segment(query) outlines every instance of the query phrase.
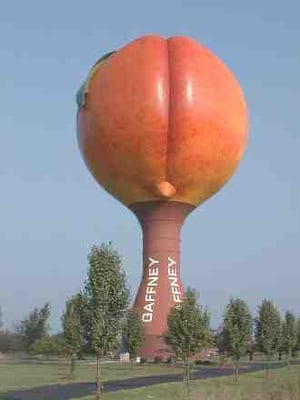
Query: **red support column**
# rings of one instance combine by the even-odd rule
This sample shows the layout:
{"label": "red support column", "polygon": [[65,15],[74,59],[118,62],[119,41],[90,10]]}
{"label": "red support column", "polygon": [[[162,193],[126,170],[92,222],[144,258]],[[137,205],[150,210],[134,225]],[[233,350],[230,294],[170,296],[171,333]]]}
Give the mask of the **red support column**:
{"label": "red support column", "polygon": [[143,271],[142,280],[135,300],[134,307],[141,315],[145,325],[145,340],[139,352],[140,356],[150,359],[152,359],[156,356],[167,357],[166,348],[161,337],[166,331],[167,327],[167,316],[171,307],[181,302],[183,294],[183,289],[180,274],[180,231],[186,217],[195,207],[187,203],[162,201],[145,202],[135,203],[129,207],[137,217],[141,225],[143,233]]}

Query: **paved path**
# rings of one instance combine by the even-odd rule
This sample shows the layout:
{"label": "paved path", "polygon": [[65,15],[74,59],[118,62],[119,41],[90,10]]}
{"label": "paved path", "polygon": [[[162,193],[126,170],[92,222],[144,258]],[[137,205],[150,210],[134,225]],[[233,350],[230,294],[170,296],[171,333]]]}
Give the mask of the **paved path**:
{"label": "paved path", "polygon": [[[52,385],[23,390],[12,391],[4,394],[1,398],[8,400],[69,400],[84,397],[93,394],[96,389],[95,383],[84,382],[82,383],[73,383]],[[153,376],[139,377],[123,380],[110,381],[104,384],[104,391],[113,391],[139,388],[163,383],[176,382],[182,381],[182,374],[176,373],[177,374],[154,375]],[[205,379],[215,377],[219,377],[231,375],[234,371],[230,368],[201,367],[194,370],[191,378],[195,380],[200,379]],[[257,371],[264,369],[264,364],[255,364],[253,363],[241,368],[241,373],[245,373]],[[284,366],[284,363],[272,364],[272,368],[280,368]],[[293,364],[299,364],[299,361],[294,361]]]}

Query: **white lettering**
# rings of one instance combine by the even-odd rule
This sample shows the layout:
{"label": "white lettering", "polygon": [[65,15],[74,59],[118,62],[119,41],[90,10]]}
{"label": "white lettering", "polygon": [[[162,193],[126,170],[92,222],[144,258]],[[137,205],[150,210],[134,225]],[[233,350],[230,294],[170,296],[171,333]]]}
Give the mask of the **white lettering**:
{"label": "white lettering", "polygon": [[148,274],[146,290],[145,299],[145,303],[144,310],[147,311],[142,314],[142,321],[145,322],[151,322],[153,318],[153,313],[155,302],[155,297],[156,291],[154,287],[158,286],[159,274],[159,260],[155,259],[151,257],[148,257]]}
{"label": "white lettering", "polygon": [[155,294],[156,292],[156,291],[153,286],[154,285],[149,285],[149,282],[148,285],[146,289],[146,293],[151,293]]}
{"label": "white lettering", "polygon": [[173,294],[173,298],[174,302],[182,303],[181,302],[181,300],[179,295]]}
{"label": "white lettering", "polygon": [[145,299],[146,302],[153,302],[150,304],[154,304],[155,299],[153,298],[151,294],[146,294]]}
{"label": "white lettering", "polygon": [[153,313],[153,308],[154,302],[152,303],[146,304],[144,307],[145,310],[150,312]]}
{"label": "white lettering", "polygon": [[176,265],[176,261],[175,260],[174,261],[172,257],[168,257],[168,268],[173,267],[171,266]]}
{"label": "white lettering", "polygon": [[154,264],[158,264],[159,262],[159,260],[156,260],[151,257],[148,257],[148,260],[150,263],[148,267],[151,268]]}
{"label": "white lettering", "polygon": [[174,267],[172,270],[169,266],[168,271],[168,276],[172,277],[170,276],[176,277],[177,273],[177,271]]}
{"label": "white lettering", "polygon": [[151,322],[152,320],[152,313],[143,313],[142,316],[142,321],[145,322]]}
{"label": "white lettering", "polygon": [[175,294],[180,295],[180,292],[177,287],[173,286],[171,288],[172,293]]}
{"label": "white lettering", "polygon": [[172,257],[168,257],[168,277],[170,285],[172,296],[172,298],[175,303],[180,303],[181,301],[181,297],[180,299],[181,292],[179,289],[178,279],[177,274],[177,269],[176,267],[177,263]]}
{"label": "white lettering", "polygon": [[159,278],[157,277],[150,277],[149,275],[148,279],[148,283],[147,286],[157,286],[158,284],[157,282]]}
{"label": "white lettering", "polygon": [[176,277],[172,276],[169,276],[169,279],[171,287],[175,286],[178,287],[179,287],[179,284],[176,282],[178,282],[178,278],[175,276]]}
{"label": "white lettering", "polygon": [[149,274],[148,272],[149,277],[152,276],[158,276],[159,274],[159,269],[157,268],[152,268],[154,269],[149,269]]}

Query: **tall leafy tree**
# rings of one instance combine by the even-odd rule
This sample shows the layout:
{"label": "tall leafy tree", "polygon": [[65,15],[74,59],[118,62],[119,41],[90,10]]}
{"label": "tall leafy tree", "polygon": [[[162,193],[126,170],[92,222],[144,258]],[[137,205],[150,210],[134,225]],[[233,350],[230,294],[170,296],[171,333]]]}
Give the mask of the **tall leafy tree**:
{"label": "tall leafy tree", "polygon": [[252,318],[247,304],[245,301],[238,298],[235,299],[231,298],[225,310],[223,326],[223,333],[225,342],[225,346],[229,355],[233,358],[235,367],[235,375],[237,379],[239,375],[239,364],[241,357],[247,353],[248,346],[252,333]]}
{"label": "tall leafy tree", "polygon": [[137,354],[137,352],[142,343],[144,339],[144,326],[143,322],[139,313],[132,309],[128,310],[126,318],[123,329],[123,340],[126,351],[129,353],[131,362],[132,363]]}
{"label": "tall leafy tree", "polygon": [[282,359],[282,355],[284,352],[284,348],[283,331],[283,321],[281,321],[279,333],[277,339],[277,345],[278,361],[281,361]]}
{"label": "tall leafy tree", "polygon": [[71,376],[74,376],[77,357],[83,344],[84,336],[84,327],[82,323],[82,316],[81,311],[84,306],[85,301],[82,293],[78,293],[66,301],[66,307],[61,319],[63,328],[63,334],[66,350],[70,358],[70,372]]}
{"label": "tall leafy tree", "polygon": [[293,351],[297,343],[297,327],[296,318],[294,314],[290,311],[286,311],[284,319],[282,325],[282,346],[287,358],[287,366],[289,367],[290,363],[290,359]]}
{"label": "tall leafy tree", "polygon": [[176,358],[183,361],[185,372],[185,380],[188,397],[190,390],[190,381],[191,359],[194,355],[207,347],[211,340],[210,317],[206,309],[203,308],[198,302],[198,296],[195,290],[189,289],[186,292],[182,302],[179,306],[172,308],[168,316],[167,321],[168,330],[164,338],[166,343],[174,353]]}
{"label": "tall leafy tree", "polygon": [[125,275],[122,266],[121,258],[118,252],[113,248],[111,243],[107,244],[104,243],[99,246],[93,246],[88,256],[89,262],[88,278],[85,287],[85,296],[87,303],[88,317],[86,321],[87,332],[92,350],[95,352],[97,361],[97,371],[96,375],[97,385],[97,400],[101,399],[101,360],[104,355],[117,349],[120,341],[122,326],[128,304],[129,296]]}
{"label": "tall leafy tree", "polygon": [[281,327],[281,319],[280,314],[277,308],[271,300],[264,299],[258,309],[258,314],[255,320],[255,334],[256,340],[258,347],[266,356],[266,365],[267,377],[269,373],[270,361],[273,354],[278,351],[280,343]]}
{"label": "tall leafy tree", "polygon": [[23,337],[27,350],[33,345],[36,340],[44,338],[48,334],[49,328],[48,321],[50,314],[50,305],[47,301],[41,308],[36,308],[31,312],[27,318],[22,321],[19,327],[19,331]]}
{"label": "tall leafy tree", "polygon": [[298,351],[299,353],[300,349],[300,316],[297,320],[297,336],[296,351]]}

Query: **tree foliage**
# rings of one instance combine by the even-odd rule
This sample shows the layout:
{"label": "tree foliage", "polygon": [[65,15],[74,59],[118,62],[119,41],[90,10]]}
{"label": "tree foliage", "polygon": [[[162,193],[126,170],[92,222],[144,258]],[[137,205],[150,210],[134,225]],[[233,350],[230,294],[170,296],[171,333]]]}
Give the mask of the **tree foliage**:
{"label": "tree foliage", "polygon": [[186,292],[182,302],[179,306],[172,308],[169,314],[167,321],[168,330],[164,338],[166,343],[174,353],[176,358],[184,362],[185,370],[185,380],[189,394],[189,381],[190,379],[191,357],[207,347],[211,340],[210,317],[206,309],[198,304],[198,296],[195,290],[189,289]]}
{"label": "tree foliage", "polygon": [[128,304],[129,294],[120,256],[110,243],[108,244],[102,244],[98,247],[93,245],[88,257],[89,263],[88,278],[85,287],[84,297],[85,295],[87,309],[85,327],[86,325],[87,338],[90,342],[91,346],[97,357],[97,398],[101,399],[100,368],[100,363],[102,356],[117,349],[120,343],[122,326]]}
{"label": "tree foliage", "polygon": [[24,319],[20,324],[19,331],[23,337],[27,350],[31,347],[36,340],[44,338],[47,334],[49,330],[48,321],[50,314],[50,304],[46,302],[42,308],[36,308],[29,314],[28,318]]}
{"label": "tree foliage", "polygon": [[252,331],[252,318],[247,304],[244,300],[231,298],[226,307],[223,324],[223,330],[224,344],[228,354],[232,357],[235,363],[235,373],[237,378],[239,374],[239,362],[242,356],[244,356],[247,352],[248,346],[251,339]]}
{"label": "tree foliage", "polygon": [[214,334],[214,346],[218,349],[219,359],[219,364],[222,365],[224,364],[227,356],[227,347],[228,347],[225,340],[224,329],[222,324]]}
{"label": "tree foliage", "polygon": [[267,362],[267,373],[268,375],[270,360],[272,355],[279,349],[281,332],[281,319],[280,314],[276,306],[270,300],[264,299],[258,309],[258,315],[255,321],[255,334],[256,340],[259,350],[263,352],[266,356]]}
{"label": "tree foliage", "polygon": [[300,351],[300,318],[298,318],[297,321],[297,336],[296,351]]}
{"label": "tree foliage", "polygon": [[129,353],[131,362],[136,356],[139,349],[144,339],[144,325],[142,320],[140,314],[133,309],[128,310],[126,318],[123,329],[123,341],[125,349]]}
{"label": "tree foliage", "polygon": [[30,354],[35,355],[54,356],[63,355],[64,353],[64,344],[62,335],[50,335],[52,336],[48,336],[35,340],[35,341],[31,346],[29,350]]}
{"label": "tree foliage", "polygon": [[25,350],[23,337],[19,334],[15,332],[12,332],[8,330],[1,330],[0,333],[0,352],[4,353],[9,352],[14,352],[23,351]]}
{"label": "tree foliage", "polygon": [[297,324],[295,315],[290,311],[285,312],[285,317],[282,323],[282,348],[287,357],[287,363],[289,366],[290,359],[293,351],[296,346],[297,342]]}
{"label": "tree foliage", "polygon": [[84,297],[82,293],[78,293],[66,301],[65,311],[62,316],[63,335],[65,346],[66,351],[70,358],[70,372],[73,377],[75,370],[76,359],[83,345],[84,333],[84,326],[82,323],[82,311],[85,305],[85,301]]}
{"label": "tree foliage", "polygon": [[276,350],[278,354],[278,360],[281,361],[282,359],[282,355],[284,352],[283,332],[283,321],[281,321],[280,326],[280,327],[277,339],[277,345]]}

